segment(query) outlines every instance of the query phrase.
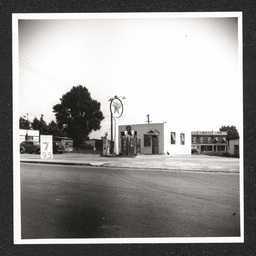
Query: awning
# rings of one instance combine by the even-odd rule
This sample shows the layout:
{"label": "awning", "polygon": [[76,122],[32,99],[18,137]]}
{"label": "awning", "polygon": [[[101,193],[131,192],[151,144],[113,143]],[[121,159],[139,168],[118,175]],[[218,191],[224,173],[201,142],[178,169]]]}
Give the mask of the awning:
{"label": "awning", "polygon": [[159,136],[160,132],[159,132],[156,130],[151,130],[144,135],[150,135],[153,136],[151,135]]}

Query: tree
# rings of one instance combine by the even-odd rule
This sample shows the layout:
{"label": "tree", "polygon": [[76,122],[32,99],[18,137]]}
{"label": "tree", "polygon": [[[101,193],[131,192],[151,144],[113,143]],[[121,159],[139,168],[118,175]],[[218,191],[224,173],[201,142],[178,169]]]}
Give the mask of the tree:
{"label": "tree", "polygon": [[55,114],[57,123],[59,128],[62,129],[65,125],[67,136],[73,138],[75,147],[79,147],[84,140],[91,132],[93,130],[95,131],[101,128],[100,124],[104,117],[100,109],[101,104],[95,100],[92,99],[90,94],[87,88],[81,85],[74,87],[60,98],[60,103],[53,106],[53,111]]}
{"label": "tree", "polygon": [[227,136],[227,140],[232,139],[237,139],[239,138],[239,134],[237,129],[236,127],[232,125],[233,126],[222,126],[220,129],[220,131],[226,131],[228,135]]}
{"label": "tree", "polygon": [[55,136],[64,136],[64,132],[59,128],[56,122],[52,120],[47,126],[46,129],[46,134],[52,135]]}
{"label": "tree", "polygon": [[47,127],[46,123],[43,119],[43,115],[41,115],[40,120],[36,117],[34,118],[32,123],[31,124],[33,129],[35,130],[39,130],[40,132],[40,134],[46,134]]}
{"label": "tree", "polygon": [[22,129],[29,129],[30,127],[30,122],[26,119],[24,117],[20,117],[19,122],[19,128]]}

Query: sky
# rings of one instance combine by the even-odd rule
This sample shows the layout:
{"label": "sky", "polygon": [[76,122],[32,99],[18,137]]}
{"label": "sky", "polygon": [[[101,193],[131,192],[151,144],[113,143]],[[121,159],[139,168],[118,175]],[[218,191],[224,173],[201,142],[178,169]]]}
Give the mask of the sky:
{"label": "sky", "polygon": [[101,103],[101,110],[105,118],[102,122],[100,131],[90,133],[90,138],[101,138],[106,132],[110,132],[110,104],[109,99],[116,95],[126,97],[122,100],[124,110],[123,114],[118,120],[119,125],[146,124],[148,113],[152,123],[165,122],[174,127],[184,127],[192,131],[218,131],[222,125],[235,125],[242,133],[242,96],[241,67],[239,62],[238,21],[236,13],[233,17],[180,17],[169,15],[162,16],[142,15],[126,16],[110,14],[107,16],[83,16],[78,18],[74,15],[69,17],[56,16],[39,18],[27,16],[18,21],[18,55],[19,71],[18,75],[19,99],[19,116],[28,114],[30,122],[35,117],[39,118],[43,113],[46,123],[56,119],[52,110],[53,105],[60,103],[60,98],[74,86],[83,85],[90,91],[91,97]]}

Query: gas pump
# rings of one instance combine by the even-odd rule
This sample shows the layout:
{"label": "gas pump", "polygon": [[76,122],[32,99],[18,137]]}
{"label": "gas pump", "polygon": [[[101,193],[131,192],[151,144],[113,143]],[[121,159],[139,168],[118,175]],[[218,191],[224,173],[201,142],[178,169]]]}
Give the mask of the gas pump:
{"label": "gas pump", "polygon": [[137,137],[134,132],[135,131],[132,131],[128,133],[128,131],[125,131],[124,134],[121,139],[122,143],[122,155],[124,156],[128,156],[132,157],[137,155]]}
{"label": "gas pump", "polygon": [[110,146],[109,143],[110,145],[110,141],[108,139],[108,133],[105,133],[105,136],[103,138],[103,156],[109,156],[110,154],[109,150]]}
{"label": "gas pump", "polygon": [[136,144],[137,146],[136,140],[136,136],[134,135],[134,131],[131,131],[130,142],[130,156],[135,156],[136,154]]}

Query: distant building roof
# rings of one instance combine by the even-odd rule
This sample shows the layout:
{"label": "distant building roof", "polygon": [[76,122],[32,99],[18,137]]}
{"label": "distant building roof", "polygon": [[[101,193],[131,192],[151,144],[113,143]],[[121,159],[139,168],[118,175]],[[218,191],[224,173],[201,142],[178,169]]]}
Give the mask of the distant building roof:
{"label": "distant building roof", "polygon": [[53,136],[55,140],[56,139],[69,140],[73,140],[73,138],[64,137],[58,136]]}
{"label": "distant building roof", "polygon": [[210,135],[214,136],[219,135],[227,136],[227,132],[225,131],[193,131],[192,130],[191,135]]}

